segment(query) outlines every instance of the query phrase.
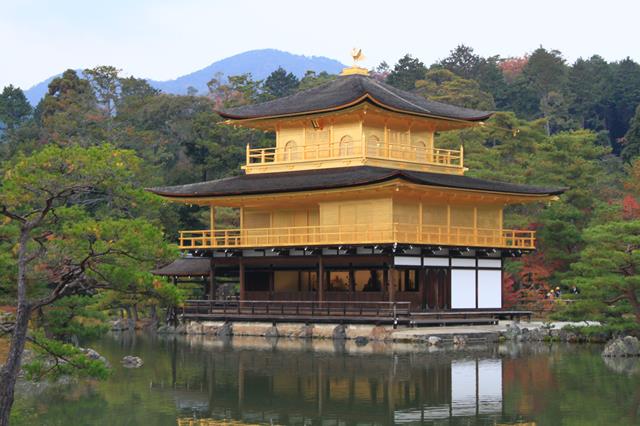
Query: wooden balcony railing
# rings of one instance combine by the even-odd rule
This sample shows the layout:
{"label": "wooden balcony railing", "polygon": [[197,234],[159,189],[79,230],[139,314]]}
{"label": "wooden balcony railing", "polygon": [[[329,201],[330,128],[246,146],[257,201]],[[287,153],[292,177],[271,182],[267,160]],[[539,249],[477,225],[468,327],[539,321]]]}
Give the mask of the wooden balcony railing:
{"label": "wooden balcony railing", "polygon": [[189,318],[206,318],[212,316],[228,315],[277,316],[281,318],[285,316],[290,318],[311,316],[348,317],[390,318],[396,320],[400,317],[408,317],[411,312],[411,303],[406,301],[392,302],[378,301],[374,302],[366,301],[317,301],[255,300],[230,301],[212,300],[186,300],[182,307],[182,316]]}
{"label": "wooden balcony railing", "polygon": [[454,246],[489,247],[503,248],[535,249],[535,231],[524,230],[492,229],[465,227],[393,223],[385,224],[334,225],[270,228],[180,231],[179,245],[181,249],[283,247],[310,245],[371,244],[397,243]]}
{"label": "wooden balcony railing", "polygon": [[246,153],[246,166],[257,165],[297,163],[307,161],[338,159],[365,158],[391,160],[430,165],[443,166],[457,168],[464,168],[463,148],[456,150],[433,148],[428,148],[418,145],[391,143],[366,143],[360,140],[353,140],[334,143],[329,143],[290,147],[251,148],[247,144]]}

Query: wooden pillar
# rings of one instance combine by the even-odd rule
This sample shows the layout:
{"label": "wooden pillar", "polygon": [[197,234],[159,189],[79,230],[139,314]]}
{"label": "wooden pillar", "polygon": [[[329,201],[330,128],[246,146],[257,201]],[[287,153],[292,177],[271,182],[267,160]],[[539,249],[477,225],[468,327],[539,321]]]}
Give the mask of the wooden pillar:
{"label": "wooden pillar", "polygon": [[434,162],[434,135],[435,131],[432,131],[428,133],[427,142],[427,161],[430,162]]}
{"label": "wooden pillar", "polygon": [[356,291],[355,284],[355,272],[351,263],[349,266],[349,290],[352,294],[353,293]]}
{"label": "wooden pillar", "polygon": [[419,208],[418,219],[418,236],[417,241],[421,243],[422,243],[423,237],[423,231],[424,227],[423,220],[424,213],[422,200],[420,200],[418,204]]}
{"label": "wooden pillar", "polygon": [[451,229],[451,205],[447,203],[447,223],[446,238],[446,242],[451,244],[452,240]]}
{"label": "wooden pillar", "polygon": [[388,297],[389,287],[389,270],[386,264],[382,267],[384,267],[383,272],[383,281],[381,290],[383,294],[382,295],[382,300],[384,300],[385,296],[385,292]]}
{"label": "wooden pillar", "polygon": [[209,228],[211,232],[210,235],[211,238],[209,243],[211,247],[215,247],[215,222],[216,212],[215,207],[212,203],[210,206],[210,223]]}
{"label": "wooden pillar", "polygon": [[275,291],[275,272],[272,265],[271,264],[268,277],[269,283],[269,299],[272,300],[273,298],[273,294]]}
{"label": "wooden pillar", "polygon": [[325,274],[323,260],[323,256],[319,254],[318,263],[318,301],[323,302],[325,297],[324,292],[324,276]]}
{"label": "wooden pillar", "polygon": [[207,293],[208,299],[208,300],[212,300],[216,299],[217,293],[217,289],[215,271],[215,265],[213,259],[214,258],[211,258],[210,263],[209,284]]}
{"label": "wooden pillar", "polygon": [[245,272],[245,266],[243,261],[243,257],[239,258],[239,273],[240,295],[240,300],[245,300],[246,298],[246,293]]}
{"label": "wooden pillar", "polygon": [[399,272],[397,269],[393,268],[389,270],[389,301],[391,302],[395,302],[396,296],[396,286],[398,285],[399,279]]}
{"label": "wooden pillar", "polygon": [[416,278],[418,282],[418,288],[419,292],[420,304],[419,309],[424,311],[427,304],[426,299],[426,283],[425,276],[426,270],[422,267],[416,271],[416,275],[417,274]]}
{"label": "wooden pillar", "polygon": [[473,207],[473,230],[474,244],[478,244],[478,211],[477,207]]}

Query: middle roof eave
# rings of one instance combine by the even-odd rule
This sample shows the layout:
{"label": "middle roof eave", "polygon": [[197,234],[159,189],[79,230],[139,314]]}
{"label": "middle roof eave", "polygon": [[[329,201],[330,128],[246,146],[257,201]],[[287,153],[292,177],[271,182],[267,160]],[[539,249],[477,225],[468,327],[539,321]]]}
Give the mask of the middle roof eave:
{"label": "middle roof eave", "polygon": [[551,188],[492,181],[457,175],[390,169],[368,166],[359,166],[327,169],[243,175],[217,180],[177,186],[153,188],[148,190],[158,195],[170,198],[188,198],[254,195],[345,188],[368,185],[385,182],[394,179],[401,179],[415,184],[465,190],[471,190],[534,196],[550,196],[562,194],[566,188]]}

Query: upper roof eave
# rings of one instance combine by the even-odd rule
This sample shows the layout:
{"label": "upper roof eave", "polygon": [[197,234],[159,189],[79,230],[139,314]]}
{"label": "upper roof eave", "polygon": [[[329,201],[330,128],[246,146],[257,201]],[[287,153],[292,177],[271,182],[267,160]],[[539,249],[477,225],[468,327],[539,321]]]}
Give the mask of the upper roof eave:
{"label": "upper roof eave", "polygon": [[492,111],[477,111],[483,114],[474,117],[462,119],[440,115],[421,113],[395,108],[385,104],[368,94],[367,94],[351,102],[329,108],[305,111],[285,114],[267,115],[259,115],[250,117],[231,114],[223,110],[216,110],[215,112],[225,119],[240,122],[249,122],[288,118],[293,118],[325,113],[336,112],[357,106],[363,103],[368,102],[381,108],[389,111],[418,117],[463,123],[476,123],[484,121],[490,118],[495,113]]}
{"label": "upper roof eave", "polygon": [[261,103],[216,111],[223,117],[232,120],[263,120],[282,117],[289,117],[313,114],[330,111],[337,111],[367,101],[386,109],[404,114],[446,120],[453,120],[463,122],[475,122],[487,119],[491,116],[493,112],[470,109],[429,100],[415,93],[401,90],[363,75],[339,76],[334,80],[313,88],[284,97]]}

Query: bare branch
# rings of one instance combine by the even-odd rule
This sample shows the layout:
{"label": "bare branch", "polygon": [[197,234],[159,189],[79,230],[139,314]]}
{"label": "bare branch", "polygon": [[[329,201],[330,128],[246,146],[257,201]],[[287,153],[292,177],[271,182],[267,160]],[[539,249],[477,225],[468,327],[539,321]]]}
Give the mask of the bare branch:
{"label": "bare branch", "polygon": [[27,219],[23,217],[9,211],[5,205],[2,205],[0,209],[0,214],[1,214],[14,220],[24,223],[28,220]]}
{"label": "bare branch", "polygon": [[611,305],[623,300],[625,300],[627,299],[627,295],[623,294],[615,297],[613,299],[605,300],[604,302],[609,305]]}

